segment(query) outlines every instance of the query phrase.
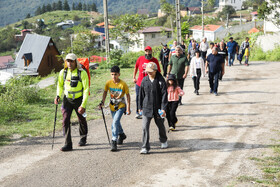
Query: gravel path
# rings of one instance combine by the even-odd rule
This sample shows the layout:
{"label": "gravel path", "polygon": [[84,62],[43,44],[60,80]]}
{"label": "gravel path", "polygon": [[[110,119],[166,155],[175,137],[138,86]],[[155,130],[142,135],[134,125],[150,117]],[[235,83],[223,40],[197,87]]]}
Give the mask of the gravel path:
{"label": "gravel path", "polygon": [[[273,143],[272,138],[278,139],[275,130],[279,128],[280,92],[278,71],[280,64],[276,62],[252,62],[249,67],[237,65],[230,67],[226,67],[226,73],[219,87],[219,96],[210,95],[207,77],[201,80],[200,96],[194,95],[192,81],[188,76],[184,89],[186,94],[183,98],[184,105],[179,106],[177,114],[179,118],[177,130],[168,134],[169,148],[162,150],[158,139],[158,132],[153,121],[151,125],[151,155],[139,155],[142,134],[141,121],[134,118],[134,114],[129,116],[124,116],[122,120],[123,127],[128,137],[123,145],[119,147],[119,152],[110,152],[110,149],[102,120],[89,121],[88,147],[77,147],[79,139],[77,126],[73,126],[72,131],[74,147],[74,151],[65,153],[58,151],[63,144],[62,132],[57,132],[54,149],[51,150],[52,137],[22,139],[0,149],[0,186],[42,186],[158,186],[226,186],[230,185],[237,186],[251,186],[253,183],[237,183],[237,177],[245,176],[261,177],[261,172],[250,157],[260,157],[271,152],[268,146]],[[111,123],[111,116],[106,116],[108,127]],[[135,95],[133,101],[135,105]],[[135,114],[135,106],[133,108]]]}

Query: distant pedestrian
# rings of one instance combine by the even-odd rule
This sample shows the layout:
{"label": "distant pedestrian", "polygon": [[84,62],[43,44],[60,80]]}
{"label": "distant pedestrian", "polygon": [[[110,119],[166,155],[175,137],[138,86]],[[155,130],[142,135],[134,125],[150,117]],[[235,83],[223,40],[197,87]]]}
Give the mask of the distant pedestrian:
{"label": "distant pedestrian", "polygon": [[247,47],[247,45],[250,51],[250,46],[249,39],[250,38],[246,37],[245,41],[243,41],[240,47],[240,51],[241,50],[239,59],[240,63],[241,64],[243,56],[244,56],[245,50]]}
{"label": "distant pedestrian", "polygon": [[189,51],[188,56],[188,60],[191,61],[191,60],[195,55],[195,51],[197,50],[196,43],[193,42],[192,45],[192,47]]}
{"label": "distant pedestrian", "polygon": [[[171,74],[175,74],[176,77],[179,85],[183,91],[184,81],[187,76],[189,67],[189,62],[187,58],[183,53],[181,46],[177,46],[176,49],[176,55],[173,55],[170,60],[167,72],[167,79],[170,73]],[[179,100],[179,104],[182,105],[182,97],[180,96]]]}
{"label": "distant pedestrian", "polygon": [[[218,49],[215,47],[213,47],[212,52],[207,58],[206,62],[205,71],[208,72],[209,78],[210,93],[213,93],[214,91],[215,96],[218,96],[218,86],[220,73],[221,71],[221,75],[224,75],[225,71],[224,65],[224,61],[222,56],[218,54]],[[208,66],[209,63],[209,68]]]}
{"label": "distant pedestrian", "polygon": [[165,44],[161,50],[159,57],[161,63],[163,68],[163,76],[166,77],[168,64],[169,60],[169,56],[170,50],[167,46],[167,44]]}
{"label": "distant pedestrian", "polygon": [[211,42],[206,54],[206,60],[208,56],[208,55],[212,54],[212,50],[214,46],[214,44],[215,43]]}
{"label": "distant pedestrian", "polygon": [[171,58],[171,56],[172,56],[176,54],[175,51],[177,45],[177,41],[175,41],[177,40],[173,41],[173,44],[170,50],[169,57],[169,62]]}
{"label": "distant pedestrian", "polygon": [[200,56],[200,51],[198,50],[195,51],[196,56],[192,58],[190,65],[190,76],[192,77],[194,85],[194,93],[197,95],[199,95],[200,79],[201,75],[203,77],[205,76],[205,72],[204,61]]}
{"label": "distant pedestrian", "polygon": [[167,148],[168,146],[167,141],[166,130],[164,126],[164,121],[163,117],[165,117],[168,103],[167,96],[167,92],[166,83],[163,77],[157,69],[157,65],[153,62],[147,64],[146,71],[149,76],[144,77],[141,84],[139,95],[139,109],[143,114],[143,119],[142,121],[143,125],[142,127],[143,131],[142,144],[142,148],[140,152],[141,154],[145,154],[149,153],[150,147],[149,139],[150,135],[149,131],[152,118],[153,118],[158,128],[159,132],[159,139],[161,143],[161,148]]}
{"label": "distant pedestrian", "polygon": [[206,57],[207,51],[209,48],[209,46],[207,42],[207,38],[205,36],[200,44],[199,50],[201,51],[201,56],[204,61],[206,60]]}
{"label": "distant pedestrian", "polygon": [[57,95],[54,101],[57,105],[60,100],[63,91],[64,93],[63,102],[61,107],[63,118],[63,134],[65,137],[65,145],[59,150],[64,151],[70,151],[74,148],[72,146],[71,131],[71,125],[70,121],[73,110],[76,112],[79,122],[79,127],[80,137],[79,146],[85,146],[87,141],[88,128],[87,121],[85,116],[86,106],[89,95],[89,79],[86,71],[82,69],[80,64],[77,59],[76,55],[72,53],[68,53],[66,57],[66,63],[67,67],[61,70],[58,77],[57,91]]}
{"label": "distant pedestrian", "polygon": [[249,45],[247,45],[244,53],[245,59],[245,65],[247,66],[249,65],[248,61],[249,63],[249,56],[250,54],[249,49]]}
{"label": "distant pedestrian", "polygon": [[225,63],[226,63],[227,66],[228,64],[228,52],[225,46],[225,45],[226,44],[221,41],[219,45],[218,52],[218,54],[222,55],[223,58]]}
{"label": "distant pedestrian", "polygon": [[166,115],[168,121],[169,129],[170,130],[175,130],[176,126],[176,124],[178,121],[176,114],[176,111],[178,107],[179,101],[179,96],[183,96],[184,95],[184,91],[178,86],[178,83],[175,75],[171,74],[168,76],[167,83],[168,101],[168,105]]}
{"label": "distant pedestrian", "polygon": [[[111,152],[112,151],[117,151],[117,144],[121,145],[126,138],[126,134],[125,134],[120,121],[123,114],[125,113],[129,115],[130,113],[130,98],[129,89],[127,85],[124,81],[119,78],[120,76],[120,68],[117,66],[113,66],[111,69],[111,75],[112,79],[106,82],[100,107],[105,104],[104,103],[107,95],[108,90],[110,94],[110,107],[111,113],[113,120],[111,128],[112,134]],[[125,94],[126,96],[126,101],[125,98]]]}
{"label": "distant pedestrian", "polygon": [[[143,78],[148,75],[146,71],[146,66],[149,62],[153,62],[156,63],[158,70],[160,73],[160,68],[158,60],[152,56],[152,48],[149,46],[148,45],[145,49],[145,56],[141,56],[137,59],[134,70],[133,75],[133,79],[134,83],[136,83],[135,87],[136,95],[136,114],[135,118],[137,119],[141,119],[142,117],[142,115],[138,112],[139,110],[138,105],[139,107],[139,102],[138,104],[139,98],[139,91],[141,83]],[[138,70],[139,70],[139,74],[137,79],[136,80],[136,75]]]}
{"label": "distant pedestrian", "polygon": [[233,37],[228,38],[231,40],[227,43],[228,56],[229,66],[232,66],[234,62],[235,58],[235,56],[238,52],[237,46],[238,48],[237,44],[233,39]]}

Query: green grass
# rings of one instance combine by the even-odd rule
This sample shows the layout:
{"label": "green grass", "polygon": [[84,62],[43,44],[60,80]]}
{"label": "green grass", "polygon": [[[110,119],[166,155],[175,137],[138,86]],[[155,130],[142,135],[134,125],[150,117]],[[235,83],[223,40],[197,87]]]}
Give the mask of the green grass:
{"label": "green grass", "polygon": [[273,149],[274,153],[271,155],[262,157],[262,158],[255,157],[249,158],[252,160],[256,162],[256,163],[262,171],[263,172],[263,176],[262,178],[258,178],[247,176],[241,176],[237,178],[238,181],[242,183],[247,182],[252,182],[258,184],[260,184],[262,186],[280,186],[280,144],[276,144],[269,147],[272,149]]}
{"label": "green grass", "polygon": [[[37,94],[38,98],[29,102],[22,104],[11,105],[11,107],[9,107],[9,100],[5,100],[6,104],[1,106],[6,106],[9,108],[14,107],[16,112],[9,112],[4,115],[0,114],[0,145],[5,145],[13,141],[13,135],[17,135],[14,137],[47,136],[52,132],[54,123],[55,110],[55,106],[53,103],[54,98],[56,95],[56,85],[52,85],[44,89],[38,90]],[[87,106],[87,119],[89,120],[96,119],[101,117],[101,113],[97,108],[98,104],[100,103],[106,81],[111,78],[110,75],[109,70],[95,70],[90,72],[92,73],[90,90],[91,94],[88,101]],[[133,69],[131,68],[129,69],[121,69],[121,74],[120,78],[127,82],[128,86],[131,87],[135,84],[132,83],[132,75]],[[62,126],[61,124],[62,120],[61,109],[60,111],[61,102],[58,107],[57,124],[56,129],[61,130]],[[71,121],[76,122],[78,121],[76,115],[73,113]],[[39,81],[34,77],[35,81],[31,81],[33,85],[33,83]],[[51,74],[56,76],[59,74]],[[107,96],[107,104],[108,100],[109,96]]]}

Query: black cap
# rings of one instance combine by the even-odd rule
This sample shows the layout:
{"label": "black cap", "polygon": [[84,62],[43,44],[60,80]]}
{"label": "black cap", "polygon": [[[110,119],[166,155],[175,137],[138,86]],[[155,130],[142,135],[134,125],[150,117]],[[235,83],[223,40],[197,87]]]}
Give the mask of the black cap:
{"label": "black cap", "polygon": [[171,74],[168,76],[168,80],[174,80],[175,82],[176,78],[175,74]]}
{"label": "black cap", "polygon": [[231,39],[233,39],[233,37],[228,38]]}
{"label": "black cap", "polygon": [[167,47],[167,44],[164,44],[166,45],[162,45],[165,47]]}
{"label": "black cap", "polygon": [[196,48],[195,53],[199,53],[201,52],[197,49]]}

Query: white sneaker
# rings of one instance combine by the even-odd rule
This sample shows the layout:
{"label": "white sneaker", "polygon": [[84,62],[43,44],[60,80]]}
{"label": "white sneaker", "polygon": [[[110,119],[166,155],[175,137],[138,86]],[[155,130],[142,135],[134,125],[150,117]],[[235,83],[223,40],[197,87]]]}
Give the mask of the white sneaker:
{"label": "white sneaker", "polygon": [[148,150],[146,148],[142,148],[140,152],[140,154],[148,154]]}
{"label": "white sneaker", "polygon": [[136,114],[135,117],[137,119],[142,119],[142,116],[140,114]]}
{"label": "white sneaker", "polygon": [[167,141],[163,143],[161,143],[161,148],[164,149],[168,148],[168,144]]}

